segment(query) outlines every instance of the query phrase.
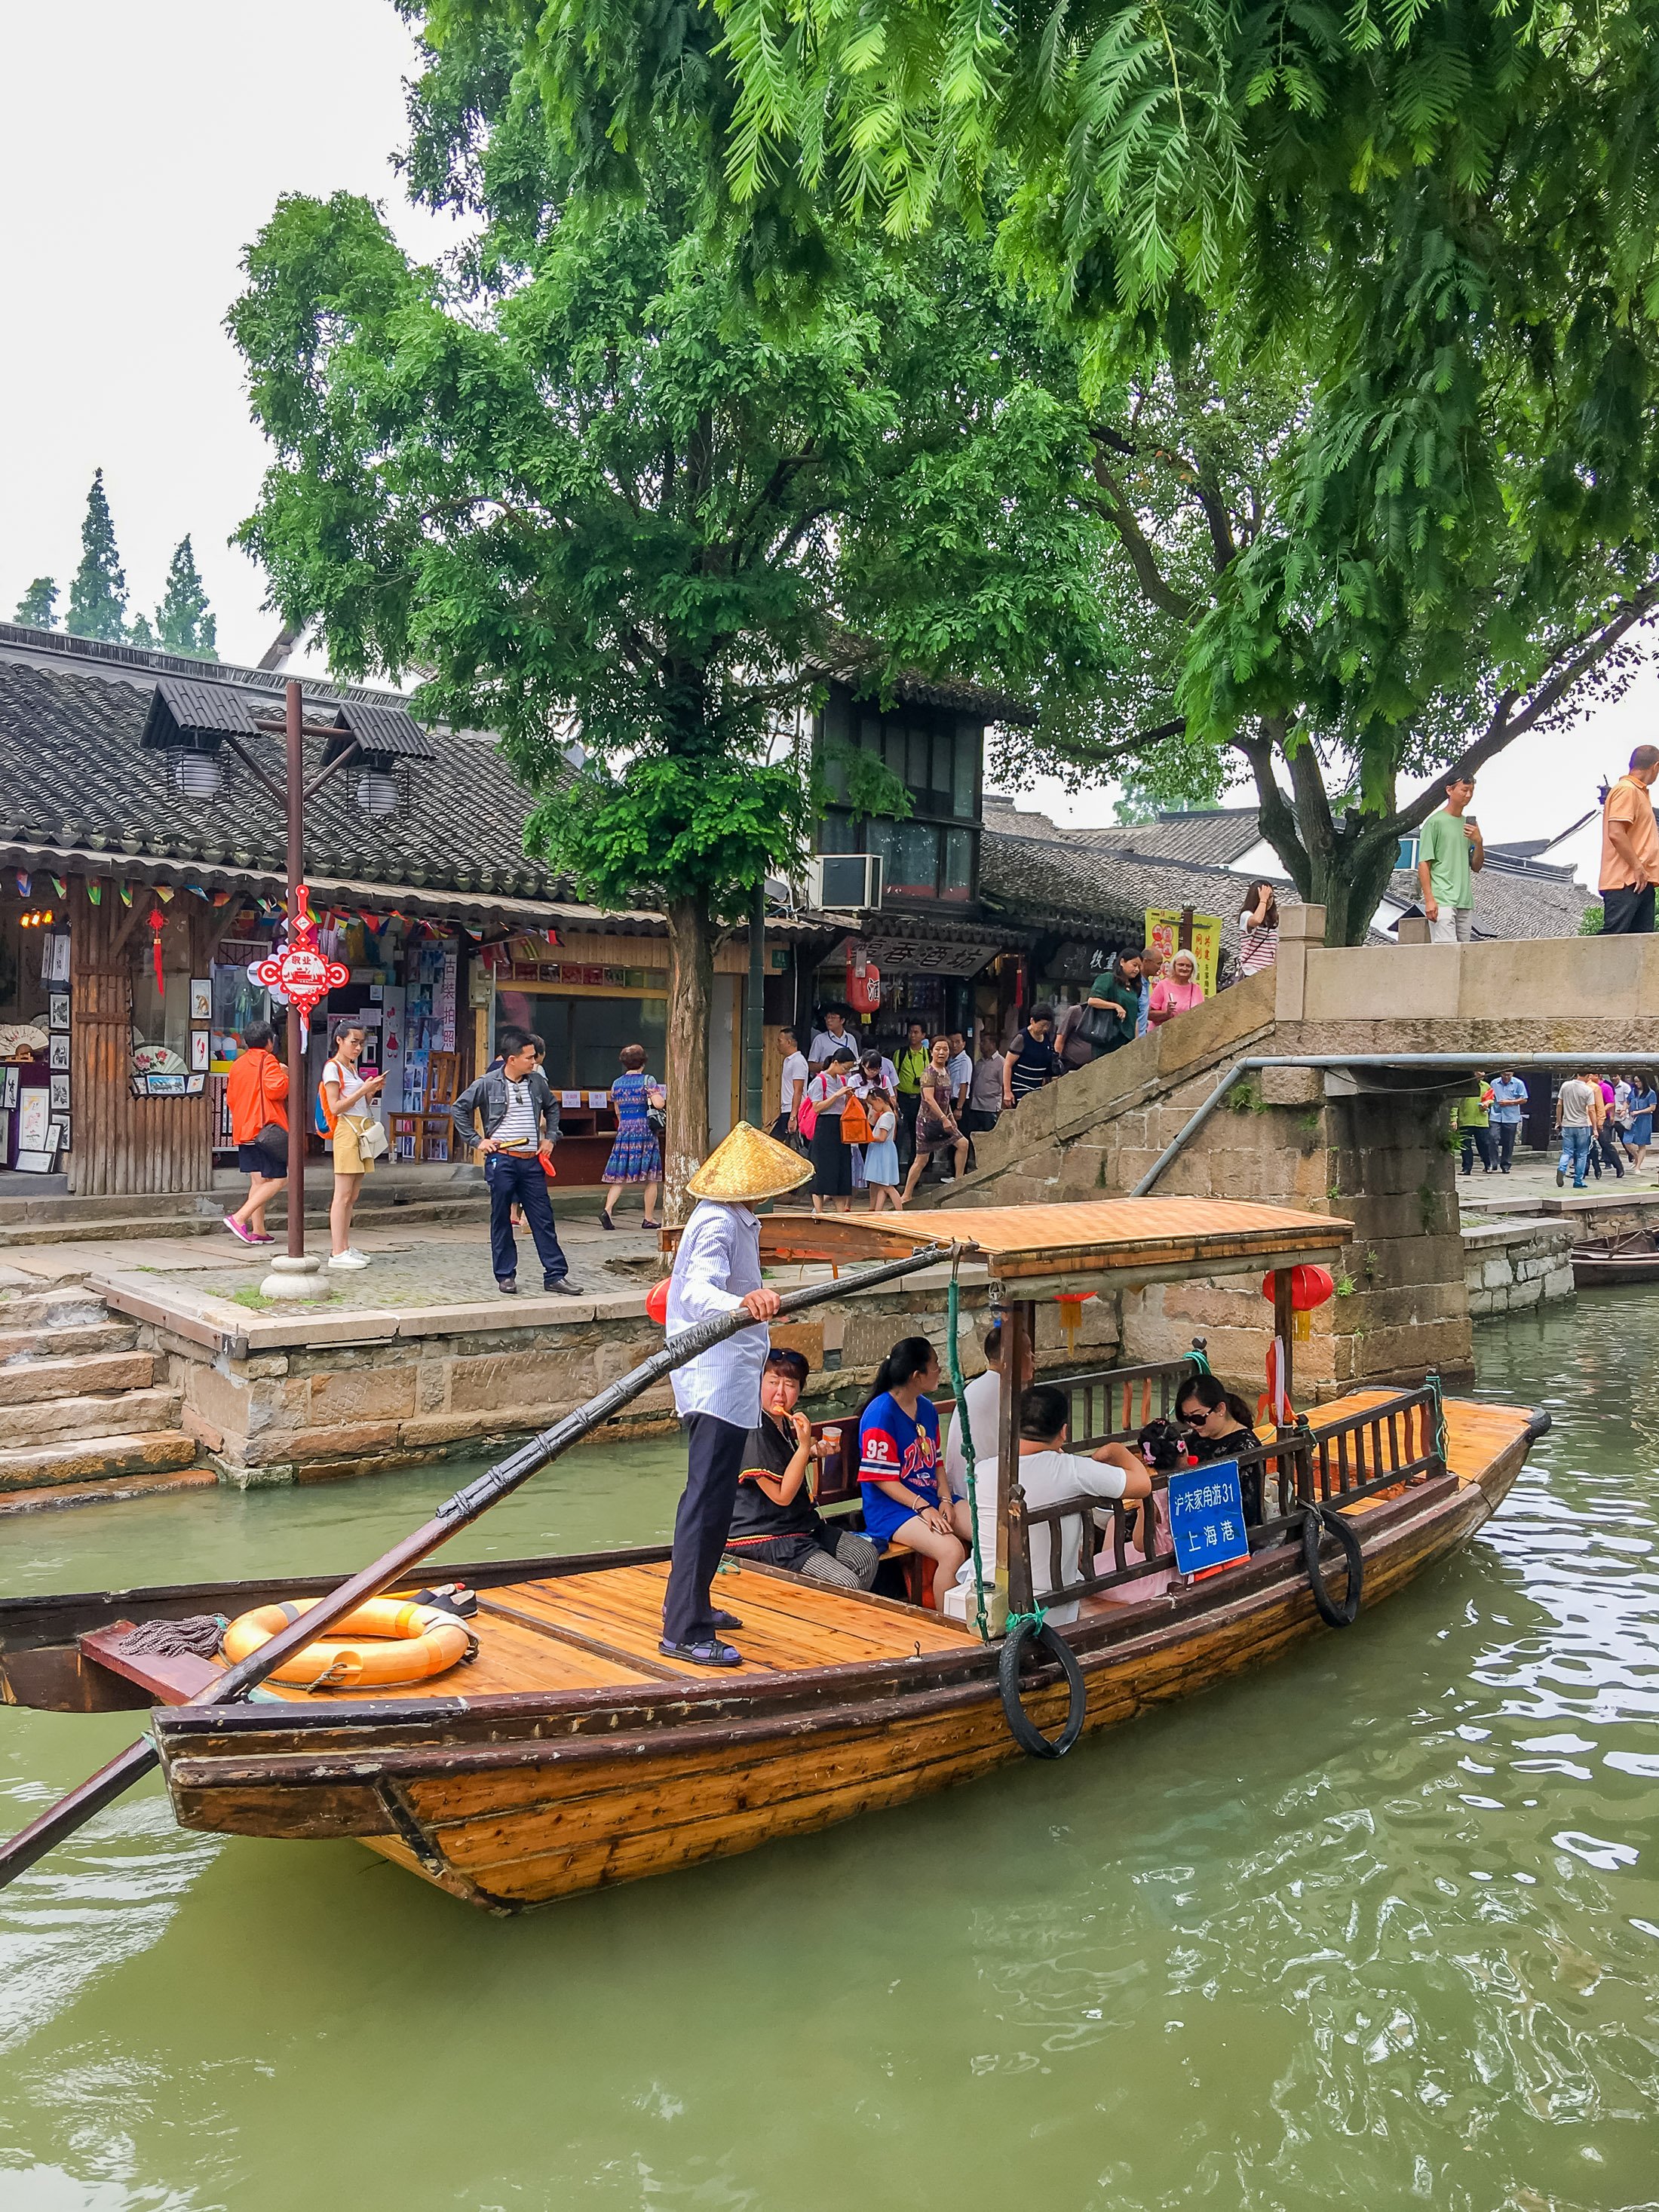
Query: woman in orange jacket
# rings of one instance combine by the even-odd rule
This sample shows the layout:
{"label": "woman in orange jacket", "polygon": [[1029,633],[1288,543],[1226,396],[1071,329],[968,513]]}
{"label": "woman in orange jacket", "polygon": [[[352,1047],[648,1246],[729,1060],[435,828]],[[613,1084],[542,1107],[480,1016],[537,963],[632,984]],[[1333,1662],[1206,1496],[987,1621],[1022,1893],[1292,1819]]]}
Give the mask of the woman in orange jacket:
{"label": "woman in orange jacket", "polygon": [[274,1034],[270,1025],[258,1023],[241,1034],[241,1049],[228,1077],[227,1098],[240,1168],[251,1176],[249,1197],[237,1212],[224,1215],[224,1226],[246,1244],[266,1244],[274,1240],[265,1232],[264,1210],[269,1200],[285,1187],[287,1166],[289,1074],[270,1048]]}

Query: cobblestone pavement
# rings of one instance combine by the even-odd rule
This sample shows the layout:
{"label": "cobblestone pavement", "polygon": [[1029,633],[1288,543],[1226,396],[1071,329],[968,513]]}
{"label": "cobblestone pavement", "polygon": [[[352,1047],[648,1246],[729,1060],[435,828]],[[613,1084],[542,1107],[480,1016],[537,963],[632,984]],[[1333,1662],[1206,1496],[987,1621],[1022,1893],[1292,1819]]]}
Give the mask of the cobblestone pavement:
{"label": "cobblestone pavement", "polygon": [[[1517,1152],[1510,1176],[1484,1172],[1477,1155],[1470,1175],[1455,1172],[1461,1206],[1486,1216],[1486,1209],[1497,1206],[1519,1212],[1543,1199],[1558,1196],[1555,1171],[1558,1152],[1553,1149],[1547,1153]],[[1639,1172],[1626,1164],[1623,1182],[1605,1166],[1601,1182],[1589,1175],[1586,1197],[1643,1196],[1659,1195],[1659,1151],[1655,1151]]]}

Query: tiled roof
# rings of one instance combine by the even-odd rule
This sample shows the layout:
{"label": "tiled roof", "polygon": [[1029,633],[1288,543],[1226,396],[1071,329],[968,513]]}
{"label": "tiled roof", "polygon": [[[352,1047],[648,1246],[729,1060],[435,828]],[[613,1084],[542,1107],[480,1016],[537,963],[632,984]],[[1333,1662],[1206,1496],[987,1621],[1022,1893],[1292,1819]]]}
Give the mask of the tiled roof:
{"label": "tiled roof", "polygon": [[[981,843],[981,885],[987,901],[1027,925],[1079,929],[1094,935],[1115,936],[1124,945],[1142,939],[1146,909],[1186,907],[1219,916],[1227,950],[1236,951],[1242,884],[1237,874],[1224,868],[1185,866],[1141,854],[1094,854],[1067,842],[1008,833],[988,824]],[[1280,894],[1284,905],[1299,902],[1288,887]]]}
{"label": "tiled roof", "polygon": [[[1495,866],[1489,850],[1486,866],[1474,875],[1473,928],[1477,938],[1504,940],[1577,936],[1586,908],[1599,904],[1599,896],[1576,881],[1571,870]],[[1411,914],[1420,913],[1419,882],[1413,872],[1400,870],[1390,878],[1388,895]]]}
{"label": "tiled roof", "polygon": [[1077,842],[1100,852],[1133,851],[1156,859],[1219,867],[1230,866],[1260,840],[1259,809],[1249,807],[1182,811],[1161,811],[1153,821],[1069,833]]}

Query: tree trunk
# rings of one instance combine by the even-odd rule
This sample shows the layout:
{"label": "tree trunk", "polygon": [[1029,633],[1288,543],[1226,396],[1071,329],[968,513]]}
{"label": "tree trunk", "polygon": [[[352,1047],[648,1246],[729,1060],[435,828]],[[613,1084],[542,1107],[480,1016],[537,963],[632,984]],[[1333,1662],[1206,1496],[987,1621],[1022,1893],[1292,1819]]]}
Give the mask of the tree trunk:
{"label": "tree trunk", "polygon": [[1326,910],[1325,945],[1336,947],[1364,944],[1380,899],[1392,874],[1398,843],[1396,836],[1381,837],[1374,833],[1356,837],[1340,836],[1328,857],[1315,853],[1310,902],[1322,904]]}
{"label": "tree trunk", "polygon": [[670,958],[665,1043],[666,1129],[664,1149],[665,1221],[677,1225],[689,1211],[684,1184],[707,1156],[708,1139],[708,1044],[712,994],[714,932],[706,908],[696,900],[677,899],[667,903]]}

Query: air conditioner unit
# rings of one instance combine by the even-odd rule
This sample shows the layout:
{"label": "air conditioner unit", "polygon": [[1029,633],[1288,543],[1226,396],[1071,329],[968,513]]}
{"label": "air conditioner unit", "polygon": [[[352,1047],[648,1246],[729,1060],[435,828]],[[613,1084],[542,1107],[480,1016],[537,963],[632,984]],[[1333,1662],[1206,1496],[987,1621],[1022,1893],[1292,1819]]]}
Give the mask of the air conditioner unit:
{"label": "air conditioner unit", "polygon": [[884,886],[884,859],[878,854],[852,854],[816,855],[809,864],[808,893],[812,904],[823,909],[856,911],[880,907]]}

